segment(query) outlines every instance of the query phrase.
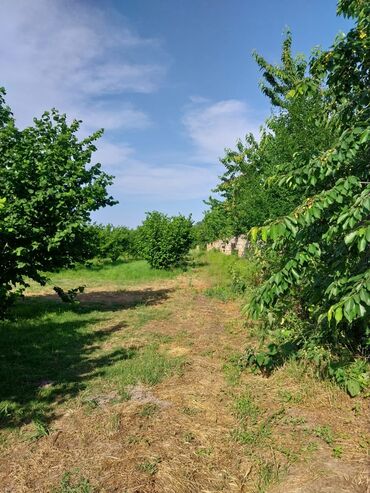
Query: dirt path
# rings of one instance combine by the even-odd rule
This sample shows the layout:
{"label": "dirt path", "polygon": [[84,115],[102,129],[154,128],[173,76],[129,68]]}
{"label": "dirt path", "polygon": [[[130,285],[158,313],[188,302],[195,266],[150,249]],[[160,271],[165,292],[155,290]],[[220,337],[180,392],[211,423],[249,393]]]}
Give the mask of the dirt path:
{"label": "dirt path", "polygon": [[[183,357],[184,363],[181,370],[153,387],[137,385],[128,390],[130,399],[116,402],[114,389],[96,398],[96,408],[87,411],[81,400],[71,401],[53,422],[50,434],[32,443],[17,440],[5,451],[0,467],[0,491],[9,493],[50,492],[53,485],[59,485],[58,492],[146,493],[283,492],[366,492],[364,443],[366,432],[364,403],[360,402],[353,411],[354,403],[341,393],[319,383],[312,387],[312,380],[303,379],[300,385],[292,370],[284,370],[269,380],[253,375],[240,375],[229,361],[232,356],[241,352],[246,345],[246,333],[237,303],[224,303],[204,295],[207,284],[204,274],[174,280],[162,282],[160,288],[169,290],[169,296],[153,306],[155,310],[167,310],[170,315],[160,320],[150,320],[122,342],[125,346],[140,345],[154,334],[161,343],[160,350],[172,357]],[[67,490],[60,487],[60,479],[66,471],[77,477],[88,478],[92,488]],[[109,324],[118,328],[112,336],[116,345],[121,332],[128,329],[121,322],[127,318],[124,311],[116,311]],[[335,438],[325,436],[324,422],[331,425]]]}

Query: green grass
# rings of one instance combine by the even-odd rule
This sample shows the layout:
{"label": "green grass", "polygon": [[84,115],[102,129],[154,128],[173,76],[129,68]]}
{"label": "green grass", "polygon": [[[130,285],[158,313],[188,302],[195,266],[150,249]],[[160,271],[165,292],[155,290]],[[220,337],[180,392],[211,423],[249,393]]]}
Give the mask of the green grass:
{"label": "green grass", "polygon": [[251,289],[255,286],[256,278],[258,276],[259,268],[258,264],[255,259],[243,258],[239,258],[235,255],[229,256],[217,251],[203,252],[199,258],[207,267],[207,275],[211,282],[212,286],[204,291],[206,295],[220,300],[225,302],[229,300],[247,296]]}
{"label": "green grass", "polygon": [[[50,279],[47,284],[52,288],[55,284],[65,289],[76,287],[80,285],[85,285],[89,288],[98,287],[109,285],[119,288],[128,287],[140,283],[168,279],[172,279],[183,271],[179,269],[167,270],[152,269],[145,260],[129,261],[119,260],[115,262],[106,261],[88,266],[77,266],[73,269],[63,270],[57,273],[53,273],[47,274]],[[31,291],[36,293],[42,289],[37,284],[32,284]]]}
{"label": "green grass", "polygon": [[141,472],[142,472],[151,476],[155,474],[157,474],[156,473],[158,469],[158,465],[161,461],[162,460],[158,457],[154,457],[156,458],[145,460],[139,464],[138,463],[137,469]]}
{"label": "green grass", "polygon": [[44,418],[44,413],[51,410],[51,405],[57,398],[60,402],[74,396],[86,387],[86,383],[101,367],[114,363],[122,354],[112,352],[98,359],[93,357],[91,347],[104,341],[110,335],[99,330],[91,330],[99,323],[109,319],[109,312],[79,312],[69,306],[46,301],[44,302],[34,302],[17,307],[13,320],[3,322],[0,327],[1,364],[0,369],[0,423],[9,423],[16,424]]}
{"label": "green grass", "polygon": [[88,480],[82,477],[73,477],[77,475],[70,472],[66,472],[63,476],[58,487],[53,489],[51,493],[92,493],[95,491]]}
{"label": "green grass", "polygon": [[330,426],[326,425],[322,425],[324,426],[319,426],[315,428],[314,432],[316,436],[322,438],[326,444],[327,443],[329,445],[333,445],[334,441],[334,435],[332,430]]}
{"label": "green grass", "polygon": [[[119,390],[123,391],[127,386],[139,383],[150,385],[155,385],[161,382],[165,378],[172,375],[175,371],[180,371],[183,365],[183,359],[179,357],[169,357],[165,354],[160,352],[157,344],[151,344],[139,350],[129,350],[126,357],[118,359],[113,365],[107,365],[100,373],[99,377],[103,382],[110,382],[116,386]],[[112,352],[120,351],[118,349]]]}
{"label": "green grass", "polygon": [[31,421],[40,422],[53,416],[53,405],[57,400],[59,405],[84,391],[86,393],[107,388],[114,388],[123,393],[125,386],[140,383],[154,385],[182,367],[182,359],[169,357],[158,350],[158,344],[150,344],[141,348],[123,347],[125,332],[119,338],[120,343],[106,350],[100,349],[101,345],[112,335],[104,326],[115,312],[84,311],[71,307],[48,302],[49,312],[44,304],[33,304],[34,315],[27,318],[28,309],[14,321],[3,323],[0,329],[0,346],[2,350],[2,363],[0,367],[0,424],[12,426]]}
{"label": "green grass", "polygon": [[157,404],[153,403],[148,403],[144,404],[139,412],[140,417],[149,418],[153,416],[159,411],[159,407]]}
{"label": "green grass", "polygon": [[245,420],[249,420],[251,424],[256,424],[257,420],[261,413],[261,411],[254,401],[252,397],[250,392],[247,391],[243,394],[235,399],[234,406],[234,414],[240,422],[244,423]]}
{"label": "green grass", "polygon": [[171,313],[167,308],[161,308],[143,305],[141,306],[137,306],[135,311],[132,314],[133,319],[132,324],[133,324],[133,328],[138,329],[142,327],[148,323],[152,321],[157,321],[164,320],[168,319]]}
{"label": "green grass", "polygon": [[234,402],[234,414],[238,421],[238,427],[232,433],[232,438],[242,444],[257,448],[263,448],[268,443],[273,431],[274,426],[282,417],[285,414],[284,407],[272,413],[267,413],[258,406],[250,391],[247,389],[244,393],[237,397]]}
{"label": "green grass", "polygon": [[[160,338],[143,335],[141,344],[130,347],[129,340],[133,335],[137,339],[136,331],[151,320],[162,320],[169,316],[168,310],[153,306],[156,302],[166,298],[168,290],[144,290],[136,289],[134,301],[127,302],[125,296],[119,294],[111,303],[110,290],[106,298],[103,291],[97,301],[92,298],[77,305],[66,304],[43,296],[33,296],[17,304],[10,312],[10,319],[0,323],[0,427],[11,428],[33,422],[35,430],[33,440],[45,435],[49,423],[53,418],[56,408],[82,394],[86,397],[97,392],[115,391],[124,397],[126,386],[140,383],[153,385],[182,368],[183,359],[170,357],[159,350]],[[97,268],[80,268],[55,275],[52,281],[66,286],[109,282],[114,281],[124,284],[174,277],[177,272],[152,271],[146,262],[136,261],[130,264],[126,263],[105,264]]]}
{"label": "green grass", "polygon": [[256,493],[264,493],[268,490],[270,486],[278,482],[280,479],[282,472],[283,472],[281,466],[276,461],[268,460],[263,460],[258,465],[258,478],[256,488]]}

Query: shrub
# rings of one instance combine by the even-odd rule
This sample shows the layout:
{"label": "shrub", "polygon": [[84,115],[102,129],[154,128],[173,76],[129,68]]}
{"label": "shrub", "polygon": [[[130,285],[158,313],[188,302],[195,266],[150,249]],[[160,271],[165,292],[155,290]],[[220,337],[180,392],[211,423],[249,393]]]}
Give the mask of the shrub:
{"label": "shrub", "polygon": [[148,212],[143,223],[138,232],[138,242],[139,252],[145,260],[147,260],[152,268],[167,269],[183,264],[192,244],[192,220],[182,215],[171,217],[157,211]]}
{"label": "shrub", "polygon": [[115,262],[122,256],[131,257],[135,256],[134,254],[135,250],[134,241],[134,232],[128,228],[123,226],[114,226],[111,224],[106,225],[94,224],[90,228],[91,240],[93,247],[95,256],[101,259],[109,259]]}

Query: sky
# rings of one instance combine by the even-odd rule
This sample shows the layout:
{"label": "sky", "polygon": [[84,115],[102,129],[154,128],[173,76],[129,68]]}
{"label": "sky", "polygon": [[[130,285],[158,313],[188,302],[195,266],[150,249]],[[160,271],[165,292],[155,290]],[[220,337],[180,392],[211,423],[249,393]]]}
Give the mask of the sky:
{"label": "sky", "polygon": [[81,136],[85,136],[100,128],[105,128],[104,136],[98,141],[94,162],[101,162],[103,169],[116,177],[110,191],[120,204],[93,213],[93,219],[98,222],[134,227],[141,223],[147,211],[157,210],[170,214],[191,214],[194,220],[200,220],[206,207],[203,202],[211,193],[223,171],[219,159],[227,148],[233,148],[237,140],[250,131],[258,136],[259,128],[270,111],[269,101],[260,93],[258,85],[261,75],[251,55],[254,49],[272,63],[278,63],[285,29],[289,26],[293,35],[293,52],[308,54],[315,45],[329,48],[337,32],[349,30],[350,22],[336,15],[336,0],[38,0],[0,0],[0,83],[7,91],[6,101],[12,109],[19,128],[27,126],[45,110],[55,107],[70,117],[82,119]]}

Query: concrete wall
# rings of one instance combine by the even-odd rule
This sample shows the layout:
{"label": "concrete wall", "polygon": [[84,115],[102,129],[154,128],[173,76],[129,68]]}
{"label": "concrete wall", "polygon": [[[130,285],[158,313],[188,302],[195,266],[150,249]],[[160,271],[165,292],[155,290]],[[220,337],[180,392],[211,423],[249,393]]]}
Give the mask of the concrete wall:
{"label": "concrete wall", "polygon": [[207,251],[214,250],[220,251],[227,255],[231,255],[235,250],[239,257],[244,257],[246,250],[249,246],[249,243],[245,235],[240,235],[240,236],[232,238],[226,241],[221,240],[217,240],[208,244],[207,245]]}

